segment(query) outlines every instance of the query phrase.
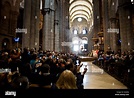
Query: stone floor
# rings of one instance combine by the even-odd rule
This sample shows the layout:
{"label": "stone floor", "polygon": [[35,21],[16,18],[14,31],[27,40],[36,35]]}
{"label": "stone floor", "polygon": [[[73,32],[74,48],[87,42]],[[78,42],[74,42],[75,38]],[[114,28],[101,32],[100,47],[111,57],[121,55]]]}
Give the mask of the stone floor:
{"label": "stone floor", "polygon": [[102,69],[97,66],[91,63],[93,62],[90,61],[86,61],[82,62],[83,64],[83,65],[80,70],[82,72],[84,69],[84,67],[87,67],[88,70],[84,77],[84,89],[129,89],[124,85],[122,84],[124,83],[122,83],[107,73]]}

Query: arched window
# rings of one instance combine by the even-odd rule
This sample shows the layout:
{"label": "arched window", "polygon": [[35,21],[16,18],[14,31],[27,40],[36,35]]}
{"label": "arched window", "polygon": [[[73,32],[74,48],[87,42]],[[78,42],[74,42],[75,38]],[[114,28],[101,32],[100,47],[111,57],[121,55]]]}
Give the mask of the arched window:
{"label": "arched window", "polygon": [[76,34],[78,34],[78,31],[75,29],[73,33]]}
{"label": "arched window", "polygon": [[83,29],[82,32],[82,34],[87,34],[87,30],[85,29]]}

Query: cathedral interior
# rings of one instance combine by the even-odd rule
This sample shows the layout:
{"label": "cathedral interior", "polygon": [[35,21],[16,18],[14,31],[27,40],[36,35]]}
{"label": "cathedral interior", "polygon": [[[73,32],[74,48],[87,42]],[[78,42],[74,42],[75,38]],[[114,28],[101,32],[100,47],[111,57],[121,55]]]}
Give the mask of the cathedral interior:
{"label": "cathedral interior", "polygon": [[[58,52],[78,54],[80,57],[87,56],[86,60],[90,66],[90,61],[88,61],[88,57],[97,57],[97,61],[93,61],[93,63],[103,69],[107,72],[111,72],[122,76],[118,76],[120,81],[125,84],[128,88],[134,87],[134,74],[129,78],[132,82],[126,80],[126,71],[117,72],[118,68],[104,65],[108,62],[102,62],[98,60],[99,56],[101,52],[113,54],[120,54],[120,56],[129,53],[131,54],[130,60],[132,63],[133,69],[131,66],[132,73],[134,73],[134,61],[133,63],[134,57],[134,0],[0,0],[0,51],[7,51],[20,48],[23,52],[23,50],[26,46],[30,49],[34,49],[38,51],[43,50]],[[86,88],[89,89],[85,81]],[[89,73],[84,74],[88,76],[90,72]],[[106,83],[101,83],[104,85]],[[119,77],[123,76],[123,78]],[[120,86],[116,86],[120,88]]]}
{"label": "cathedral interior", "polygon": [[134,49],[134,21],[133,0],[108,0],[110,1],[102,0],[97,1],[95,0],[33,0],[35,1],[29,0],[24,2],[24,0],[0,0],[0,39],[0,50],[4,49],[21,48],[27,47],[32,48],[47,50],[55,51],[59,52],[59,51],[80,53],[88,53],[94,50],[98,50],[107,51],[109,46],[113,52],[119,51],[123,52],[128,51]]}

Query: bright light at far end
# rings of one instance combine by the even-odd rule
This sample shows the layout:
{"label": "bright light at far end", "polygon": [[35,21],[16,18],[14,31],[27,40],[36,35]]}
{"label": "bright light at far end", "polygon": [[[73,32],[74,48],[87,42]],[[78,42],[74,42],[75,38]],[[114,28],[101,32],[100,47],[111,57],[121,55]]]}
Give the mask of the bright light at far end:
{"label": "bright light at far end", "polygon": [[80,18],[79,16],[78,21],[81,22],[82,20],[81,16]]}
{"label": "bright light at far end", "polygon": [[74,51],[78,51],[79,50],[79,46],[78,45],[74,45],[73,49]]}

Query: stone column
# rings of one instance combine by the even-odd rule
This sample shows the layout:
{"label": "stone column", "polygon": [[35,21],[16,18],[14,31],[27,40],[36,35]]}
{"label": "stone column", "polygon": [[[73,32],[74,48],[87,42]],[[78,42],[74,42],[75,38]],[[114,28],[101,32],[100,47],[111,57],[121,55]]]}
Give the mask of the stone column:
{"label": "stone column", "polygon": [[117,44],[117,39],[118,41],[117,37],[117,34],[119,34],[119,29],[117,27],[117,22],[118,22],[116,18],[116,2],[117,4],[116,0],[114,0],[110,3],[109,8],[109,19],[110,27],[108,31],[109,31],[110,37],[110,46],[112,50],[116,53],[118,49]]}
{"label": "stone column", "polygon": [[31,14],[31,26],[30,30],[31,28],[30,32],[31,30],[30,35],[30,49],[33,48],[34,48],[35,44],[34,45],[35,39],[35,33],[34,35],[35,31],[34,29],[35,27],[35,8],[36,0],[32,0],[31,3],[31,13],[28,14]]}
{"label": "stone column", "polygon": [[36,0],[35,11],[35,29],[34,27],[35,33],[35,44],[34,42],[36,50],[39,50],[39,24],[40,18],[39,20],[40,15],[39,17],[40,13],[40,9],[39,5],[40,1],[38,0]]}
{"label": "stone column", "polygon": [[[64,0],[63,3],[63,8],[64,6],[63,10],[64,8],[63,13],[63,21],[64,31],[63,29],[64,33],[63,31],[64,35],[64,40],[65,42],[69,42],[69,32],[70,34],[69,29],[69,0]],[[64,52],[69,52],[70,48],[69,46],[65,46],[64,48]]]}
{"label": "stone column", "polygon": [[[133,11],[133,15],[132,15],[132,34],[133,34],[133,39],[134,39],[134,11]],[[133,46],[133,49],[134,49],[134,46]],[[134,7],[133,7],[134,10]],[[133,42],[134,42],[134,41]],[[133,44],[134,45],[134,44]]]}
{"label": "stone column", "polygon": [[53,51],[54,49],[54,12],[55,14],[54,4],[55,0],[45,0],[44,6],[43,11],[44,9],[43,13],[44,11],[44,15],[43,30],[43,39],[42,37],[43,41],[42,46],[43,50],[49,50]]}
{"label": "stone column", "polygon": [[126,25],[125,23],[126,27],[127,39],[128,43],[127,41],[128,48],[127,46],[128,50],[127,48],[128,51],[132,49],[134,49],[134,31],[132,30],[133,26],[132,28],[133,24],[132,19],[132,13],[134,12],[132,12],[134,9],[130,7],[132,6],[128,5],[129,8],[125,10],[126,14],[125,16],[126,18]]}
{"label": "stone column", "polygon": [[[60,44],[59,41],[60,43],[59,38],[59,5],[55,5],[56,6],[55,13],[55,23],[54,21],[55,27],[55,31],[54,29],[55,33],[55,37],[54,35],[55,39],[55,49],[53,49],[57,52],[61,51],[60,50],[59,48]],[[59,4],[59,2],[57,3]]]}
{"label": "stone column", "polygon": [[110,45],[112,50],[116,53],[118,49],[117,42],[117,34],[119,34],[119,31],[116,25],[116,20],[117,22],[116,18],[111,18],[110,21],[110,31],[112,31],[108,33],[110,33],[110,43],[111,41]]}
{"label": "stone column", "polygon": [[55,16],[54,18],[55,14],[55,8],[54,3],[55,5],[55,0],[50,0],[50,10],[51,8],[50,15],[51,18],[50,23],[50,50],[53,51],[54,49],[54,41],[55,43],[54,38],[54,20]]}
{"label": "stone column", "polygon": [[100,17],[101,19],[100,12],[100,0],[93,0],[93,15],[94,19],[93,17],[94,21],[94,30],[93,30],[94,32],[94,36],[92,37],[97,37],[97,33],[100,32]]}
{"label": "stone column", "polygon": [[[8,28],[10,33],[13,35],[12,38],[13,40],[15,36],[16,37],[17,37],[16,34],[18,32],[15,31],[17,26],[17,18],[19,13],[16,11],[12,11],[11,16],[10,27]],[[12,39],[10,45],[11,43],[10,47],[11,45],[11,49],[14,48],[18,48],[18,47],[17,43],[13,44],[14,42]],[[13,38],[13,36],[14,36],[14,37]],[[20,48],[20,47],[19,46],[19,48]]]}
{"label": "stone column", "polygon": [[24,22],[23,28],[28,30],[26,31],[28,32],[23,33],[22,36],[22,49],[26,47],[29,47],[30,45],[30,27],[31,23],[30,25],[31,17],[31,13],[30,15],[31,11],[31,0],[25,0],[24,3],[24,20],[23,18]]}
{"label": "stone column", "polygon": [[129,50],[134,48],[134,36],[133,38],[134,34],[133,36],[132,25],[132,19],[131,10],[131,6],[130,8],[131,4],[129,3],[125,3],[128,1],[121,2],[120,0],[119,3],[120,4],[119,7],[119,12],[120,26],[121,41],[121,48],[122,52],[126,51],[130,51]]}
{"label": "stone column", "polygon": [[50,15],[50,9],[49,11],[50,6],[49,2],[50,4],[49,0],[45,0],[44,2],[45,2],[43,6],[44,6],[43,9],[43,18],[44,16],[43,23],[43,37],[42,35],[43,39],[42,37],[43,40],[42,45],[42,49],[45,50],[49,50],[50,48],[50,33],[49,29],[50,21],[49,22],[50,18],[49,15],[50,17],[49,13]]}
{"label": "stone column", "polygon": [[102,12],[103,20],[103,25],[104,39],[104,52],[108,51],[107,50],[107,48],[110,44],[110,36],[108,32],[109,26],[108,22],[109,23],[108,21],[109,17],[108,13],[109,15],[108,4],[108,0],[102,0],[102,8],[103,12],[102,10],[103,14]]}
{"label": "stone column", "polygon": [[[61,44],[64,40],[63,29],[63,16],[64,18],[63,14],[64,10],[63,12],[63,0],[60,0],[59,7],[60,7],[59,10],[59,17],[60,21],[59,19],[60,28],[59,26],[60,31],[59,36],[59,45],[60,43],[59,51],[63,51],[63,46],[61,46]],[[62,25],[61,26],[61,24],[62,24]]]}
{"label": "stone column", "polygon": [[69,5],[68,0],[60,0],[60,2],[59,7],[60,5],[59,12],[59,17],[60,21],[59,19],[60,29],[59,41],[60,49],[59,50],[63,52],[67,52],[68,48],[67,50],[67,47],[70,48],[67,46],[68,47],[60,45],[63,43],[61,42],[67,42],[68,40],[67,36],[68,37],[69,36],[68,32],[69,34],[68,30],[69,30],[68,24],[69,26],[69,20],[68,22],[69,16],[68,18],[69,12],[68,14],[69,9],[68,11],[68,5],[67,7],[68,3]]}
{"label": "stone column", "polygon": [[125,29],[126,27],[127,26],[123,24],[126,24],[125,21],[124,13],[123,8],[119,8],[119,14],[120,24],[120,28],[121,42],[121,50],[122,52],[127,51],[127,43],[128,45],[127,40],[127,34]]}
{"label": "stone column", "polygon": [[39,48],[39,18],[40,10],[39,5],[40,1],[38,0],[32,0],[31,11],[31,26],[30,39],[30,48],[36,48],[37,51]]}

